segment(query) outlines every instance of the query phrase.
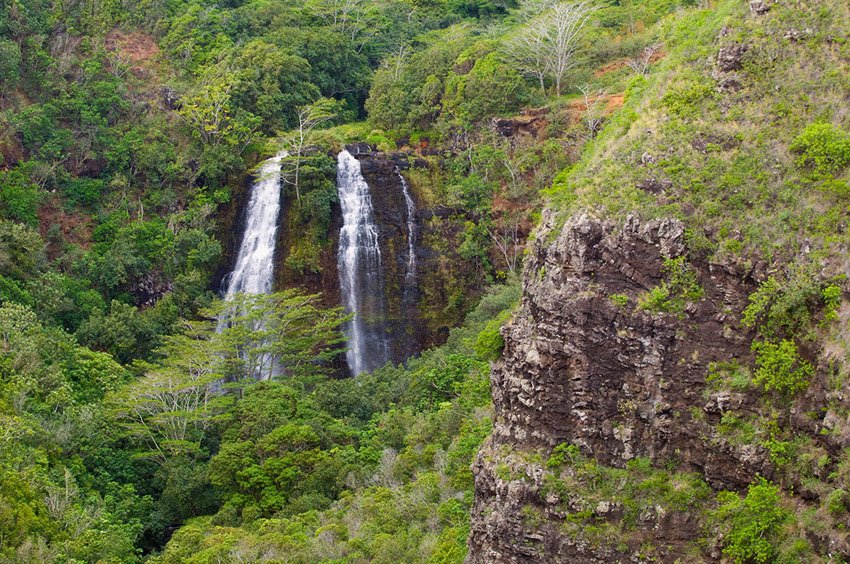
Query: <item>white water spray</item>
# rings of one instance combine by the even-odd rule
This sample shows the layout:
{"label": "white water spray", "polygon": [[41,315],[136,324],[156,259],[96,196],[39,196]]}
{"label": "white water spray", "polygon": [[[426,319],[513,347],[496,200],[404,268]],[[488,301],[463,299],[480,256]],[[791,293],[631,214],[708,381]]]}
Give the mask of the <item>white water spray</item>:
{"label": "white water spray", "polygon": [[229,275],[225,299],[232,298],[235,293],[256,294],[266,294],[271,292],[273,279],[273,262],[280,209],[280,184],[282,160],[286,157],[286,153],[282,153],[262,163],[257,178],[252,186],[250,198],[246,211],[245,226],[234,269]]}
{"label": "white water spray", "polygon": [[349,313],[354,313],[354,317],[347,327],[348,347],[346,356],[352,375],[373,370],[389,361],[389,348],[383,326],[385,308],[383,302],[383,285],[378,230],[373,218],[372,202],[369,187],[362,173],[359,161],[347,151],[342,151],[338,157],[337,183],[343,218],[338,251],[338,262],[341,294],[344,308]]}
{"label": "white water spray", "polygon": [[[232,272],[228,275],[225,300],[231,300],[236,293],[251,294],[270,294],[273,286],[274,257],[281,204],[281,193],[280,186],[282,162],[288,153],[282,152],[276,156],[267,160],[260,166],[257,177],[252,185],[250,196],[245,215],[245,224],[235,266]],[[260,359],[256,377],[262,379],[268,379],[273,375],[274,369],[270,356]],[[229,312],[225,310],[218,322],[219,332],[227,327]],[[262,329],[262,322],[259,322],[257,329]]]}
{"label": "white water spray", "polygon": [[406,204],[407,218],[408,242],[408,257],[405,278],[405,286],[406,290],[411,289],[415,283],[416,273],[416,256],[415,252],[416,236],[416,228],[415,219],[416,209],[415,204],[411,196],[408,183],[397,167],[396,173],[400,180]]}

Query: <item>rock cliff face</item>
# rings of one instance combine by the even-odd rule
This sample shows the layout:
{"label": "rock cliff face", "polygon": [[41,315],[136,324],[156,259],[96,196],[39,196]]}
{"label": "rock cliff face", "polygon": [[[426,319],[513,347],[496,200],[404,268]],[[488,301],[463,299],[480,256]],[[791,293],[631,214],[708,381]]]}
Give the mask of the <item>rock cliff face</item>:
{"label": "rock cliff face", "polygon": [[[397,363],[422,350],[418,343],[429,340],[427,328],[423,325],[420,310],[419,279],[406,280],[409,251],[408,211],[399,174],[411,167],[407,155],[375,153],[367,145],[354,147],[358,151],[352,152],[360,161],[362,173],[370,188],[374,219],[379,231],[378,238],[381,249],[386,310],[385,329],[391,348],[391,358]],[[421,216],[418,211],[421,206],[416,206],[417,211],[414,215],[416,233],[422,231]],[[415,258],[419,259],[422,252],[421,241],[414,241]],[[427,166],[424,162],[418,166]]]}
{"label": "rock cliff face", "polygon": [[[710,362],[735,360],[751,363],[751,335],[737,323],[759,276],[750,268],[696,263],[692,266],[705,295],[676,313],[652,313],[636,306],[637,297],[662,283],[664,260],[686,254],[684,225],[675,220],[640,221],[631,217],[622,227],[584,215],[569,221],[555,234],[553,217],[546,218],[526,260],[523,303],[515,318],[503,331],[505,342],[504,358],[494,367],[491,384],[496,413],[495,429],[474,462],[476,497],[473,512],[468,563],[523,562],[598,562],[633,561],[643,543],[653,542],[662,561],[694,561],[687,545],[701,534],[699,525],[688,512],[666,512],[660,509],[643,512],[628,540],[591,543],[566,533],[563,526],[572,502],[545,490],[543,459],[526,456],[530,452],[547,453],[557,444],[570,443],[599,464],[621,468],[634,457],[644,457],[661,466],[700,475],[713,489],[743,489],[757,473],[770,477],[772,469],[765,451],[753,445],[732,445],[714,432],[713,427],[731,406],[740,414],[757,408],[746,395],[710,391],[705,384]],[[623,512],[603,502],[593,512],[595,520],[616,522]]]}

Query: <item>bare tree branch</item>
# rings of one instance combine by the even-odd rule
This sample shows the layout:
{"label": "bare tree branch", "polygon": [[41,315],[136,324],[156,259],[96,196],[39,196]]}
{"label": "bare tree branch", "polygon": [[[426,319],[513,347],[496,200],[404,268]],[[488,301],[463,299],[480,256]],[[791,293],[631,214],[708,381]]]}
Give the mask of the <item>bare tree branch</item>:
{"label": "bare tree branch", "polygon": [[596,8],[592,2],[585,0],[575,3],[534,0],[525,3],[520,12],[530,19],[526,24],[506,45],[506,52],[516,61],[519,72],[537,80],[545,92],[545,78],[550,78],[554,84],[556,95],[560,95],[569,72],[577,65],[576,53],[585,28]]}
{"label": "bare tree branch", "polygon": [[633,70],[636,74],[645,76],[647,74],[653,58],[659,51],[661,48],[661,43],[653,43],[643,49],[641,53],[636,57],[631,59],[626,62],[627,66]]}

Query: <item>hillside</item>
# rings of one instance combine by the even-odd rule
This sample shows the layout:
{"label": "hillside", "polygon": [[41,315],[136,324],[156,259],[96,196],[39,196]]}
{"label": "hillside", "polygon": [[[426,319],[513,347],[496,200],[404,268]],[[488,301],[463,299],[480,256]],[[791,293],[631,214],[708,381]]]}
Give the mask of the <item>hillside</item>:
{"label": "hillside", "polygon": [[540,0],[90,0],[77,2],[3,0],[0,11],[0,562],[839,562],[850,558],[848,448],[847,226],[850,173],[850,8],[844,0],[600,0],[588,3]]}
{"label": "hillside", "polygon": [[623,107],[577,165],[559,177],[549,194],[553,197],[525,263],[522,306],[505,330],[505,354],[492,373],[495,431],[478,455],[469,562],[592,562],[639,561],[831,562],[846,559],[846,361],[846,200],[848,148],[846,21],[850,14],[845,3],[828,1],[806,4],[720,2],[671,23],[662,36],[669,54],[651,75],[633,81]]}

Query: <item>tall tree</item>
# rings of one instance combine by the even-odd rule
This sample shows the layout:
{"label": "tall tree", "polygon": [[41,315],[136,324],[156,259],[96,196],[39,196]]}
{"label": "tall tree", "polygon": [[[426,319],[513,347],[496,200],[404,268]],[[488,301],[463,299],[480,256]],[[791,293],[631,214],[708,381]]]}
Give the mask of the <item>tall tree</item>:
{"label": "tall tree", "polygon": [[576,3],[544,1],[529,1],[522,11],[530,20],[506,45],[507,52],[515,61],[520,72],[538,80],[541,89],[545,90],[545,79],[550,78],[554,84],[556,95],[560,95],[569,72],[577,65],[576,53],[585,28],[596,8],[592,2],[585,0]]}
{"label": "tall tree", "polygon": [[146,365],[148,369],[143,377],[131,383],[112,398],[116,405],[114,415],[131,436],[147,447],[145,455],[162,463],[176,455],[195,455],[199,453],[201,442],[219,409],[228,398],[218,393],[216,383],[222,378],[221,363],[216,350],[212,322],[187,322],[182,334],[170,336],[159,352],[165,360],[156,365]]}
{"label": "tall tree", "polygon": [[301,203],[300,174],[306,151],[312,142],[315,129],[323,124],[331,121],[337,117],[341,103],[331,98],[321,98],[314,103],[298,108],[296,128],[284,136],[284,146],[288,154],[284,162],[282,179],[295,188],[297,201]]}
{"label": "tall tree", "polygon": [[225,373],[228,378],[236,381],[251,378],[269,380],[276,376],[297,377],[314,377],[325,373],[326,362],[341,352],[340,346],[343,340],[340,327],[347,319],[340,308],[323,309],[319,306],[319,295],[304,295],[294,289],[267,295],[236,295],[228,303],[221,303],[208,313],[218,316],[227,316],[227,325],[216,337],[220,353],[225,363]]}

